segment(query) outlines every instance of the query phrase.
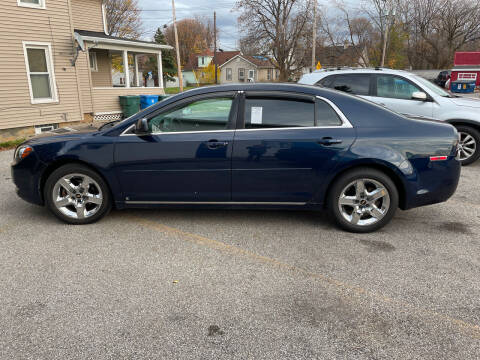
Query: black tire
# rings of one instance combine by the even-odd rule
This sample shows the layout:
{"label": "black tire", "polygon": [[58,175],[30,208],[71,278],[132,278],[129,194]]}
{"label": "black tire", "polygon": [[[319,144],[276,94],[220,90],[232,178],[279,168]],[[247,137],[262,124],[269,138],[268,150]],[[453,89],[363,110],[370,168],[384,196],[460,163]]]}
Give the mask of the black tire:
{"label": "black tire", "polygon": [[461,160],[461,165],[465,166],[469,165],[476,161],[480,158],[480,132],[474,128],[473,128],[469,126],[461,125],[457,125],[459,126],[455,126],[458,132],[470,135],[475,141],[476,145],[476,150],[473,155],[468,158],[469,159]]}
{"label": "black tire", "polygon": [[[338,178],[330,189],[327,200],[328,213],[331,219],[341,228],[349,232],[358,233],[366,233],[375,231],[381,228],[391,221],[398,207],[399,199],[398,191],[394,183],[389,176],[382,172],[375,169],[367,168],[357,168],[342,175]],[[381,184],[388,193],[389,199],[389,206],[385,210],[384,217],[372,224],[359,225],[353,224],[346,219],[342,213],[339,206],[340,197],[345,188],[354,181],[365,179],[373,180]],[[352,215],[355,208],[352,205]],[[369,217],[366,213],[364,216]],[[348,205],[347,207],[343,209],[348,209]]]}
{"label": "black tire", "polygon": [[[86,166],[79,164],[69,164],[60,167],[53,172],[48,178],[44,187],[44,197],[47,208],[58,218],[66,223],[78,225],[90,224],[99,220],[110,212],[112,205],[112,201],[109,188],[103,179],[98,173]],[[94,214],[88,217],[80,218],[74,218],[66,215],[59,210],[55,204],[54,199],[54,189],[58,181],[69,174],[78,174],[86,176],[94,180],[101,190],[102,202]]]}

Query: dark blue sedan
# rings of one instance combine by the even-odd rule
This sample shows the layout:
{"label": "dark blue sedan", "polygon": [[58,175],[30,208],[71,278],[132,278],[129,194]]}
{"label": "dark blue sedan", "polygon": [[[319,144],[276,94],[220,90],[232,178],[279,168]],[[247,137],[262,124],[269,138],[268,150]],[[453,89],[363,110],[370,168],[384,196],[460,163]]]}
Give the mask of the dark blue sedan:
{"label": "dark blue sedan", "polygon": [[123,121],[89,133],[74,133],[31,139],[16,149],[12,172],[19,196],[32,203],[47,206],[50,211],[63,221],[74,224],[92,223],[106,215],[112,207],[119,209],[137,207],[179,207],[293,209],[326,209],[339,226],[352,232],[369,232],[380,228],[391,220],[397,208],[407,209],[446,201],[456,190],[460,173],[460,164],[457,158],[458,134],[453,126],[441,123],[411,120],[357,97],[317,87],[285,84],[256,84],[206,87],[188,91],[163,101]]}

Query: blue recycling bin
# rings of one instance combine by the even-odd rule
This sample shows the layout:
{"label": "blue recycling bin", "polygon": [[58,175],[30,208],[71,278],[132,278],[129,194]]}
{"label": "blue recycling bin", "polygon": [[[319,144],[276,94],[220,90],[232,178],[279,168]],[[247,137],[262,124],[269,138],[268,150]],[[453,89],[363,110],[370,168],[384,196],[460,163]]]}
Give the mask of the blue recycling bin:
{"label": "blue recycling bin", "polygon": [[475,89],[476,85],[475,81],[468,82],[464,81],[453,81],[451,85],[451,91],[457,93],[473,93]]}
{"label": "blue recycling bin", "polygon": [[142,110],[158,102],[159,95],[141,95],[140,98],[140,109]]}

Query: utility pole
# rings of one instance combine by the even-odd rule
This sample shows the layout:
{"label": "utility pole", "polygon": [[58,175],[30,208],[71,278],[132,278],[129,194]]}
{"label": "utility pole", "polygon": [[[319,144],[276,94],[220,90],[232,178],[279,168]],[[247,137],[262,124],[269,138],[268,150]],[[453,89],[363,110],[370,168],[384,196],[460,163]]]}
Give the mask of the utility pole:
{"label": "utility pole", "polygon": [[216,21],[216,11],[214,11],[214,57],[213,57],[215,72],[215,84],[218,84],[218,76],[217,71],[218,73],[217,66],[216,58],[217,46],[217,40]]}
{"label": "utility pole", "polygon": [[315,70],[316,66],[316,43],[317,23],[317,0],[313,0],[314,7],[313,16],[314,17],[313,22],[313,32],[312,37],[313,41],[312,54],[312,65],[311,69],[312,73]]}
{"label": "utility pole", "polygon": [[180,53],[178,38],[178,35],[176,23],[175,6],[175,0],[172,0],[173,21],[175,40],[176,44],[177,62],[177,68],[179,83],[179,88],[180,92],[183,92],[183,78],[181,66]]}
{"label": "utility pole", "polygon": [[385,25],[384,39],[383,46],[381,63],[381,67],[384,67],[386,58],[386,53],[388,38],[390,26],[390,21],[389,17],[391,16],[393,17],[394,16],[393,11],[393,6],[390,5],[390,1],[388,0],[384,0],[387,11]]}

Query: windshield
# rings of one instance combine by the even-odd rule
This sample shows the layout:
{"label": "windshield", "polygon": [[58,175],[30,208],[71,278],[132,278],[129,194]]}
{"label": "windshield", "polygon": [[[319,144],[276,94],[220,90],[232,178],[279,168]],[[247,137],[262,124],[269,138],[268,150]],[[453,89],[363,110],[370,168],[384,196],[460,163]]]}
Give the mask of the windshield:
{"label": "windshield", "polygon": [[451,95],[446,91],[440,87],[429,81],[419,76],[415,75],[414,74],[413,78],[433,92],[437,95],[444,97],[451,97]]}

